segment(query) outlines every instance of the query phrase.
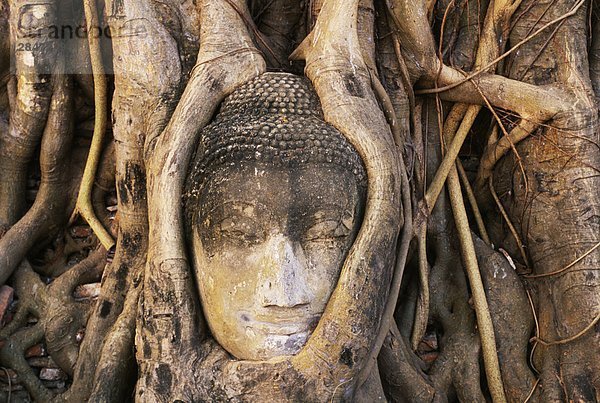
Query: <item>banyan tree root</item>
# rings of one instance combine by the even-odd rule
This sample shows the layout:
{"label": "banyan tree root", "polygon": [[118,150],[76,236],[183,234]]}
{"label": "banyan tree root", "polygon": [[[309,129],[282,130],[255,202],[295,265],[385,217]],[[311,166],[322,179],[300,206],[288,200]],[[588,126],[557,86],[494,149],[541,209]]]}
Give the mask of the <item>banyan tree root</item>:
{"label": "banyan tree root", "polygon": [[[57,24],[57,1],[49,1],[29,8],[27,0],[10,1],[10,42],[15,45],[19,43],[25,48],[30,47],[31,52],[14,52],[14,68],[17,74],[14,98],[10,110],[9,125],[7,129],[0,132],[0,200],[0,225],[11,226],[25,213],[25,191],[29,164],[41,139],[49,109],[54,85],[53,73],[61,73],[54,68],[61,65],[57,60],[58,51],[56,41],[52,41],[47,35],[33,35],[38,29],[49,30],[51,26]],[[2,282],[6,281],[9,273],[3,275]]]}
{"label": "banyan tree root", "polygon": [[[181,77],[189,72],[186,58],[191,46],[183,38],[194,38],[194,31],[184,19],[180,25],[187,31],[168,30],[161,22],[174,19],[178,15],[187,15],[191,21],[195,11],[156,7],[150,2],[129,1],[121,2],[106,2],[107,19],[113,32],[124,32],[136,28],[152,34],[113,37],[113,50],[122,56],[114,61],[115,83],[113,118],[114,151],[118,229],[114,258],[105,273],[98,304],[93,312],[88,325],[89,330],[81,346],[80,358],[75,369],[73,384],[63,399],[74,402],[97,398],[118,401],[131,395],[135,379],[135,361],[132,355],[134,336],[132,312],[137,310],[148,245],[148,217],[144,147],[145,142],[156,138],[164,127],[179,93]],[[156,76],[146,74],[144,67],[147,60],[153,60],[158,70]],[[153,114],[139,114],[144,109],[153,110]],[[123,357],[116,354],[111,348],[124,353]]]}
{"label": "banyan tree root", "polygon": [[61,228],[65,225],[67,212],[72,204],[72,182],[78,180],[77,168],[71,164],[71,150],[73,134],[73,103],[72,84],[66,75],[57,76],[49,114],[42,141],[40,161],[41,179],[40,186],[34,204],[29,210],[0,240],[0,282],[4,282],[25,257],[28,251],[39,241],[46,241]]}
{"label": "banyan tree root", "polygon": [[[494,170],[494,185],[509,215],[525,244],[533,266],[534,277],[543,274],[550,275],[531,279],[538,293],[534,306],[539,322],[539,338],[552,343],[536,345],[533,362],[540,371],[541,401],[592,401],[598,398],[600,365],[596,358],[600,353],[597,330],[584,331],[594,320],[600,311],[598,288],[600,284],[598,273],[600,251],[596,249],[588,253],[599,242],[600,226],[599,176],[600,154],[597,144],[599,129],[597,105],[589,77],[587,65],[575,56],[579,51],[587,52],[587,44],[581,35],[587,30],[588,2],[570,18],[564,22],[550,39],[536,39],[525,45],[520,53],[512,58],[508,76],[521,78],[528,83],[569,87],[572,92],[571,105],[536,133],[516,145],[526,176],[515,172],[516,157],[510,155],[501,160]],[[537,18],[545,9],[535,2],[524,1],[523,6],[529,9],[516,24],[511,35],[511,42],[521,41],[527,34],[544,23]],[[575,6],[573,1],[557,1],[548,6],[545,12],[550,20],[565,14]],[[502,174],[513,180],[512,184],[502,178]],[[547,42],[541,52],[535,50]],[[553,60],[565,60],[561,63],[548,62]],[[525,188],[525,180],[531,185]]]}
{"label": "banyan tree root", "polygon": [[[484,399],[482,387],[479,380],[482,374],[479,363],[481,351],[481,346],[477,332],[475,314],[469,303],[469,294],[466,277],[461,263],[459,249],[455,241],[453,218],[448,199],[444,192],[433,211],[428,224],[427,232],[429,239],[429,247],[436,259],[431,262],[430,282],[429,286],[437,292],[431,294],[431,322],[438,336],[439,355],[427,371],[430,383],[435,392],[437,398],[451,400],[455,392],[459,401],[480,401]],[[428,132],[429,166],[436,166],[441,159],[440,150],[440,139],[435,129]],[[430,101],[427,109],[434,109]],[[434,170],[428,170],[431,179]],[[453,361],[457,366],[448,364]],[[435,121],[433,112],[430,116]]]}
{"label": "banyan tree root", "polygon": [[[477,401],[483,399],[484,392],[479,382],[480,374],[479,362],[481,351],[480,342],[475,329],[475,315],[469,303],[469,294],[466,277],[463,272],[457,245],[454,241],[454,220],[448,208],[449,204],[446,194],[442,193],[433,211],[428,223],[427,230],[429,252],[428,257],[431,261],[431,268],[428,285],[437,292],[431,294],[431,316],[428,321],[439,336],[438,341],[440,349],[438,357],[431,365],[423,382],[429,385],[429,392],[421,397],[427,401],[434,399],[452,399],[455,390],[460,401]],[[430,102],[425,104],[424,125],[432,124],[425,142],[427,146],[428,179],[433,178],[434,170],[441,160],[440,138],[435,125],[434,105]],[[404,358],[404,362],[398,360],[402,357],[411,357],[406,353],[400,354],[392,352],[392,358],[380,355],[380,362],[387,363],[394,362],[399,374],[410,374],[411,367],[413,375],[404,382],[414,378],[420,367],[413,359]],[[393,396],[402,396],[404,391],[393,384],[388,384],[388,392]],[[501,362],[502,368],[511,368],[510,363]],[[416,177],[425,177],[424,173],[417,173]],[[389,349],[384,349],[381,354],[388,354]],[[496,317],[492,316],[496,327]],[[402,382],[401,378],[394,382]],[[451,361],[457,365],[450,365]]]}
{"label": "banyan tree root", "polygon": [[[94,131],[88,157],[81,182],[74,214],[80,214],[88,223],[106,250],[110,250],[115,245],[111,235],[98,218],[92,204],[92,188],[100,160],[108,122],[107,105],[107,78],[104,72],[104,68],[99,41],[99,35],[88,35],[88,39],[92,69],[94,80],[95,114]],[[94,0],[84,0],[84,13],[88,30],[100,26],[98,11]]]}
{"label": "banyan tree root", "polygon": [[[528,120],[530,116],[536,116],[535,119],[539,122],[543,121],[551,117],[559,111],[571,110],[576,114],[578,112],[573,109],[573,105],[577,105],[578,103],[572,95],[566,95],[565,98],[570,100],[573,104],[568,104],[561,102],[556,98],[553,98],[557,101],[551,101],[546,105],[536,111],[537,115],[530,115],[529,113],[535,111],[531,110],[527,111],[532,103],[534,104],[540,101],[531,100],[524,102],[524,107],[519,111],[514,110],[519,113]],[[443,66],[438,71],[439,74],[434,77],[442,81],[447,80],[454,81],[459,84],[460,80],[449,78],[454,74]],[[578,10],[582,13],[584,9],[579,9],[582,3],[578,3],[573,6],[565,7],[562,10],[564,16],[572,16]],[[490,102],[499,106],[501,105],[498,99],[493,99],[497,96],[498,92],[495,92],[490,88],[484,92],[489,99],[484,99],[485,103]],[[517,140],[521,140],[532,131],[532,127],[523,131],[526,134],[522,135],[515,132],[515,136],[510,135]],[[452,91],[449,87],[444,89],[449,91],[442,94],[443,97],[446,93],[446,99],[459,100],[456,98],[452,99]],[[505,94],[511,91],[507,88],[514,84],[507,82],[507,86],[505,88]],[[510,96],[511,101],[513,101],[519,96],[515,93],[515,97]],[[590,108],[589,103],[588,103],[583,107],[588,109]],[[420,66],[427,66],[427,63],[421,63]],[[479,84],[477,81],[477,90],[480,91]],[[560,17],[552,21],[559,22]],[[434,78],[433,72],[430,72],[432,79]],[[549,100],[553,99],[551,95],[548,99]],[[528,96],[533,93],[527,92]],[[410,32],[410,28],[405,31]],[[449,75],[445,75],[447,71]],[[594,110],[593,106],[590,110]],[[592,312],[591,318],[593,318],[593,314]],[[486,80],[483,78],[482,82]],[[524,43],[522,41],[518,43]],[[486,82],[485,86],[488,86]]]}
{"label": "banyan tree root", "polygon": [[[0,336],[5,339],[4,345],[0,351],[0,359],[3,364],[17,371],[22,382],[34,399],[48,401],[52,394],[49,390],[45,388],[29,366],[25,363],[24,351],[44,338],[49,354],[53,360],[65,373],[72,375],[79,352],[79,336],[88,319],[89,303],[76,301],[72,294],[78,285],[97,282],[102,274],[105,260],[104,253],[101,249],[91,253],[89,257],[73,267],[49,285],[45,284],[25,260],[15,273],[14,284],[19,300],[18,309],[12,322],[1,330]],[[24,328],[31,314],[39,321],[31,328]]]}

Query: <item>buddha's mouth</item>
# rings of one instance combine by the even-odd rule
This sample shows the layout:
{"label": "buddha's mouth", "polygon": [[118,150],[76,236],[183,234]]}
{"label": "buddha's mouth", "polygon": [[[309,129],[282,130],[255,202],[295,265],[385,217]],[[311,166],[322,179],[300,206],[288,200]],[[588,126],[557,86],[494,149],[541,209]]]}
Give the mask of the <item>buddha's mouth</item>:
{"label": "buddha's mouth", "polygon": [[241,315],[243,326],[250,331],[257,331],[263,334],[281,336],[288,336],[305,334],[310,335],[318,323],[321,315],[315,315],[308,317],[294,317],[294,316],[283,318],[279,315],[274,317],[267,317],[253,318],[247,314],[243,314]]}

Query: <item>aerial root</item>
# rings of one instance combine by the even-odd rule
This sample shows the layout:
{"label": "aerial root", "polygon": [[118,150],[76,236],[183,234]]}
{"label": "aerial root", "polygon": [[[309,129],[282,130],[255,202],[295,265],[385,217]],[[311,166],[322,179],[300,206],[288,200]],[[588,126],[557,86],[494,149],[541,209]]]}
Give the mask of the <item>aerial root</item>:
{"label": "aerial root", "polygon": [[600,322],[600,311],[596,316],[588,325],[575,335],[565,338],[557,340],[551,341],[546,341],[537,336],[534,337],[530,340],[533,342],[537,342],[545,346],[549,346],[556,345],[566,344],[574,341],[581,337],[591,329],[598,323]]}
{"label": "aerial root", "polygon": [[537,378],[530,392],[525,399],[523,403],[528,403],[533,396],[540,382],[540,378]]}
{"label": "aerial root", "polygon": [[491,241],[487,232],[483,218],[475,195],[472,187],[470,183],[461,161],[457,158],[457,167],[461,182],[470,204],[473,214],[480,236],[485,243],[491,246]]}
{"label": "aerial root", "polygon": [[501,375],[493,325],[478,264],[472,237],[462,195],[457,171],[454,165],[449,175],[448,187],[452,209],[454,214],[456,226],[458,233],[463,260],[471,288],[481,342],[485,370],[491,395],[495,403],[506,401]]}
{"label": "aerial root", "polygon": [[426,331],[429,319],[430,303],[429,286],[430,288],[430,269],[427,257],[427,227],[425,221],[418,230],[417,236],[418,246],[419,292],[417,303],[413,328],[411,338],[411,346],[413,350],[416,350]]}
{"label": "aerial root", "polygon": [[488,180],[489,190],[498,208],[508,227],[510,232],[514,239],[516,243],[524,263],[527,267],[531,267],[529,263],[529,260],[524,248],[524,245],[514,225],[510,219],[501,201],[497,195],[495,189],[493,185],[493,178],[491,175]]}
{"label": "aerial root", "polygon": [[430,184],[424,197],[424,203],[429,212],[434,208],[438,197],[443,188],[449,173],[454,165],[464,141],[481,107],[473,105],[458,104],[453,106],[444,124],[443,133],[443,138],[446,143],[450,143],[445,150],[445,154],[433,179]]}
{"label": "aerial root", "polygon": [[[492,321],[479,269],[462,194],[456,162],[460,149],[482,106],[474,105],[468,106],[459,104],[453,107],[447,120],[443,127],[443,139],[448,145],[441,163],[421,203],[425,212],[430,212],[433,208],[445,182],[447,182],[454,217],[459,236],[461,252],[471,288],[481,339],[485,369],[492,398],[496,402],[506,401],[500,370]],[[476,68],[486,64],[501,51],[497,39],[497,32],[502,32],[503,26],[514,12],[518,3],[497,1],[488,11],[475,63]],[[436,60],[439,66],[436,73],[432,68],[430,72],[436,80],[449,70],[443,66],[441,60]],[[483,236],[489,241],[480,215],[478,215],[478,225]],[[420,49],[420,54],[428,54],[430,58],[434,57],[435,49]],[[415,24],[426,25],[426,21],[421,15],[421,19],[415,19]],[[410,29],[403,27],[409,34],[419,32],[417,28]],[[403,29],[401,20],[398,16],[395,20],[399,28]],[[492,63],[482,70],[486,71],[495,64]],[[476,203],[472,203],[474,211],[477,211]],[[413,345],[417,338],[413,334]],[[404,6],[403,2],[396,2]]]}
{"label": "aerial root", "polygon": [[[76,206],[70,221],[73,222],[78,213],[90,226],[105,249],[109,252],[115,245],[113,238],[97,217],[92,202],[92,191],[97,170],[100,160],[107,123],[107,79],[104,72],[99,37],[88,34],[88,38],[94,83],[95,119],[94,132],[79,191]],[[100,27],[97,7],[94,0],[84,0],[84,8],[87,27]]]}
{"label": "aerial root", "polygon": [[528,278],[539,278],[552,276],[557,275],[563,273],[578,263],[594,251],[600,246],[600,241],[583,254],[570,263],[564,267],[558,270],[546,273],[526,275],[523,277]]}

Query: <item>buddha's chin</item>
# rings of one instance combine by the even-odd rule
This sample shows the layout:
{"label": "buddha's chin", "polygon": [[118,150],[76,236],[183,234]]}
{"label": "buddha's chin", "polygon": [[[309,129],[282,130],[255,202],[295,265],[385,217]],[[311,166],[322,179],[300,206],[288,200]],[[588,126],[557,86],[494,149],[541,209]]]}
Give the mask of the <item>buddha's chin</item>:
{"label": "buddha's chin", "polygon": [[307,331],[286,335],[270,334],[265,337],[264,341],[265,345],[264,351],[262,352],[263,360],[273,358],[280,356],[288,356],[297,354],[306,343],[309,337],[312,332],[307,330]]}
{"label": "buddha's chin", "polygon": [[279,330],[276,332],[265,332],[265,328],[255,328],[245,327],[245,338],[238,338],[239,344],[236,346],[223,346],[238,359],[254,361],[261,361],[273,359],[286,356],[292,356],[298,353],[306,343],[313,330],[308,328],[287,334],[283,334]]}

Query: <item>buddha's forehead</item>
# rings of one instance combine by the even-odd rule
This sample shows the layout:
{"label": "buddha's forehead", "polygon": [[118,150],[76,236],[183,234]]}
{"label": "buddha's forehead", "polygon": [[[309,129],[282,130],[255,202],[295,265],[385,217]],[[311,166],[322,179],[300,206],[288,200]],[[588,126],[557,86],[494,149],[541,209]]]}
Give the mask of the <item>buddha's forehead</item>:
{"label": "buddha's forehead", "polygon": [[353,211],[362,194],[356,175],[344,168],[331,164],[308,163],[293,167],[285,167],[254,161],[248,162],[225,166],[215,171],[203,190],[200,198],[201,208],[201,215],[214,214],[221,212],[240,212],[244,214],[287,216],[292,215],[302,216],[308,214],[317,214],[321,211]]}

